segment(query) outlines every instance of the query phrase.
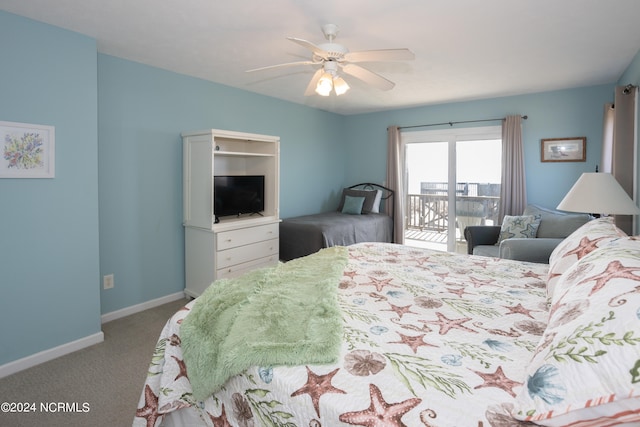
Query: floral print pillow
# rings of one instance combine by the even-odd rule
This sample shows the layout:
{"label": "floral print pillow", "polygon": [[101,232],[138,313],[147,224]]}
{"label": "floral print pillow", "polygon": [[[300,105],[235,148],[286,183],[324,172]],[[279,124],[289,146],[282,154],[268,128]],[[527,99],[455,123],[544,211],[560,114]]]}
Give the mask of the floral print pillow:
{"label": "floral print pillow", "polygon": [[588,222],[570,235],[557,246],[550,256],[549,263],[549,269],[547,281],[547,297],[551,299],[557,282],[563,273],[579,260],[597,248],[610,242],[611,240],[628,236],[621,230],[615,226],[613,217],[603,217]]}
{"label": "floral print pillow", "polygon": [[548,325],[528,367],[523,387],[517,396],[512,415],[516,418],[548,426],[570,425],[575,426],[615,425],[619,423],[640,423],[640,236],[615,239],[583,257],[567,270],[558,281],[552,299]]}
{"label": "floral print pillow", "polygon": [[498,241],[496,244],[499,245],[504,240],[511,238],[535,238],[541,221],[541,215],[536,215],[514,216],[505,215],[502,223]]}

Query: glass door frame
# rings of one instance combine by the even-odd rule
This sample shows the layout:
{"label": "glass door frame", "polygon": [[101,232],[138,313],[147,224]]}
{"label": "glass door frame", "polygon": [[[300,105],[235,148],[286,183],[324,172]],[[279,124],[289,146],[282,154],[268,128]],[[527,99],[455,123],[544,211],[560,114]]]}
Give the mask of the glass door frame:
{"label": "glass door frame", "polygon": [[[404,194],[402,194],[403,200],[407,200],[408,195],[407,148],[407,144],[424,143],[448,143],[448,189],[447,193],[448,205],[448,224],[455,224],[456,218],[455,206],[456,206],[457,161],[456,142],[461,141],[486,140],[489,139],[502,139],[502,126],[486,126],[482,127],[470,127],[454,129],[447,129],[401,132],[401,136],[402,152],[404,153],[403,166],[403,188]],[[456,227],[448,226],[447,233],[447,252],[454,252],[456,248]],[[403,233],[406,226],[406,220],[403,218]]]}

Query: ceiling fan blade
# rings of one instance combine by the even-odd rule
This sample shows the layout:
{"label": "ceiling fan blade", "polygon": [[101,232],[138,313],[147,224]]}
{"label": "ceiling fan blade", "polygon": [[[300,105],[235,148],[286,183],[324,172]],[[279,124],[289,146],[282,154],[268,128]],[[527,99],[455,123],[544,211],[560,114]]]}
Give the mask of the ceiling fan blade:
{"label": "ceiling fan blade", "polygon": [[316,55],[324,59],[328,59],[329,55],[326,51],[311,42],[301,39],[293,37],[287,37],[287,39],[296,43],[302,46],[311,51]]}
{"label": "ceiling fan blade", "polygon": [[321,68],[320,69],[316,71],[309,83],[304,94],[305,96],[309,96],[314,95],[318,80],[320,79],[325,69]]}
{"label": "ceiling fan blade", "polygon": [[415,59],[415,55],[411,50],[404,48],[398,49],[387,49],[373,50],[350,52],[345,54],[345,60],[351,62],[375,62],[386,61],[407,60],[411,60]]}
{"label": "ceiling fan blade", "polygon": [[284,67],[302,65],[315,65],[321,63],[308,60],[305,61],[302,61],[286,63],[279,64],[268,66],[247,70],[244,72],[252,72],[266,70],[268,69]]}
{"label": "ceiling fan blade", "polygon": [[360,66],[353,64],[345,64],[342,68],[345,73],[350,75],[363,81],[381,90],[389,90],[393,88],[396,84],[389,80],[379,75]]}

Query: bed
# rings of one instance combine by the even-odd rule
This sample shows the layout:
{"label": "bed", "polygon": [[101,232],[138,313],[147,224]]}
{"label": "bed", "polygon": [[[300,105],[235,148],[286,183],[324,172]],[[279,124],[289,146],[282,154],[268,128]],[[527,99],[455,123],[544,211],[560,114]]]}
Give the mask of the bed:
{"label": "bed", "polygon": [[[388,214],[382,213],[380,207],[381,203],[393,197],[394,192],[386,187],[371,183],[362,183],[344,189],[337,210],[333,211],[284,219],[280,224],[280,259],[286,261],[314,253],[324,248],[340,245],[344,246],[364,242],[393,242],[393,211]],[[363,197],[362,208],[349,211],[349,206],[345,206],[345,200],[349,197]]]}
{"label": "bed", "polygon": [[[208,291],[176,313],[167,323],[160,336],[139,401],[134,426],[362,426],[493,426],[568,425],[575,426],[640,425],[640,241],[621,232],[606,218],[589,222],[557,247],[548,265],[435,251],[385,243],[361,243],[345,247],[334,247],[272,268],[252,273],[247,281],[216,281]],[[320,337],[317,343],[308,336],[300,337],[283,357],[283,364],[261,363],[246,367],[228,365],[255,346],[281,345],[262,335],[289,324],[277,314],[271,327],[254,316],[276,310],[290,298],[309,314],[311,328]],[[195,342],[210,339],[215,322],[202,327],[203,313],[233,301],[239,302],[221,316],[220,325],[233,316],[244,333],[212,351],[224,368],[204,371],[194,363],[193,354],[209,354]],[[336,304],[340,327],[336,331],[333,317],[332,301]],[[240,290],[254,282],[255,289],[247,299]],[[339,337],[334,356],[330,352],[336,333]],[[299,351],[306,354],[307,362],[295,361]],[[219,291],[232,293],[216,300]],[[290,284],[272,281],[275,276]]]}

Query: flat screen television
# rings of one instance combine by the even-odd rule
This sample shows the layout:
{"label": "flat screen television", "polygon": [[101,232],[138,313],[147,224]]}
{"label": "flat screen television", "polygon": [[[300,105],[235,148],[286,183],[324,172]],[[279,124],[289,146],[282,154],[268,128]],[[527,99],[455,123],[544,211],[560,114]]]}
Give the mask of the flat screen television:
{"label": "flat screen television", "polygon": [[214,176],[214,214],[217,221],[218,217],[245,214],[260,214],[264,209],[264,200],[265,178],[263,175],[252,175],[234,176],[227,175],[223,176]]}

